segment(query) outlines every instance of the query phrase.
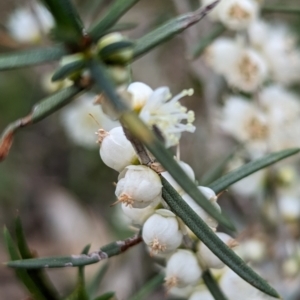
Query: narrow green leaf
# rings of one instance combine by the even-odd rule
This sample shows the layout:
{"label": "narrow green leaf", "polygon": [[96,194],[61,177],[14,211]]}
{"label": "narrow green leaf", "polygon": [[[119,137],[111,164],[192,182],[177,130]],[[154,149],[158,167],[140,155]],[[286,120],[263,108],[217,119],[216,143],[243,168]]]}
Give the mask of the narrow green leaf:
{"label": "narrow green leaf", "polygon": [[161,175],[161,179],[164,186],[162,192],[164,199],[171,209],[190,229],[218,258],[222,261],[242,278],[255,287],[268,295],[278,298],[280,297],[276,291],[262,278],[257,274],[238,256],[225,244],[219,238],[211,229],[190,207],[181,197],[171,185]]}
{"label": "narrow green leaf", "polygon": [[[25,270],[16,269],[15,272],[17,276],[20,280],[26,287],[31,294],[33,298],[33,299],[40,300],[47,300],[41,293],[37,286],[36,285],[32,280],[28,274],[29,273]],[[4,228],[4,240],[11,260],[18,260],[21,258],[9,232],[8,232],[7,228]]]}
{"label": "narrow green leaf", "polygon": [[229,153],[226,157],[223,157],[217,161],[215,165],[213,165],[211,169],[203,175],[199,181],[199,182],[202,186],[206,186],[210,183],[211,183],[220,177],[224,171],[229,161],[233,156],[236,151],[236,149],[235,149]]}
{"label": "narrow green leaf", "polygon": [[294,149],[289,149],[278,152],[273,153],[266,155],[263,157],[254,161],[248,163],[242,166],[237,169],[230,172],[215,181],[208,186],[214,190],[216,194],[224,190],[231,185],[240,180],[250,175],[255,172],[275,163],[290,156],[297,154],[300,150],[300,148],[292,148]]}
{"label": "narrow green leaf", "polygon": [[192,56],[194,58],[196,58],[203,53],[203,52],[206,48],[208,46],[218,37],[223,34],[226,30],[226,28],[224,25],[220,24],[217,24],[213,30],[206,36],[202,37],[198,44],[193,51]]}
{"label": "narrow green leaf", "polygon": [[83,24],[77,11],[70,0],[40,0],[47,6],[54,18],[56,23],[56,27],[54,31],[55,36],[61,40],[69,42],[78,42],[83,36]]}
{"label": "narrow green leaf", "polygon": [[115,297],[115,292],[108,292],[100,296],[95,298],[94,300],[113,300],[117,299]]}
{"label": "narrow green leaf", "polygon": [[296,14],[300,14],[300,8],[298,7],[288,7],[280,5],[274,5],[274,6],[269,5],[267,6],[263,6],[262,9],[262,13],[279,13]]}
{"label": "narrow green leaf", "polygon": [[185,14],[171,20],[165,23],[144,36],[137,40],[134,51],[134,57],[138,58],[148,52],[155,47],[160,44],[170,39],[196,23],[206,16],[209,11],[220,1],[216,1],[209,5],[194,12]]}
{"label": "narrow green leaf", "polygon": [[56,46],[44,48],[40,48],[23,51],[18,51],[7,54],[0,55],[0,71],[11,69],[20,68],[39,64],[51,61],[58,60],[63,56],[67,54],[67,50],[61,45],[56,45]]}
{"label": "narrow green leaf", "polygon": [[[28,275],[36,285],[42,295],[48,300],[59,300],[59,297],[57,292],[52,285],[45,273],[40,270],[28,270],[27,273]],[[34,258],[34,257],[27,244],[23,230],[23,229],[20,218],[18,217],[17,217],[15,222],[17,242],[20,254],[21,254],[21,258],[24,259]]]}
{"label": "narrow green leaf", "polygon": [[93,252],[89,254],[74,255],[68,256],[49,257],[32,259],[18,260],[11,261],[5,264],[8,266],[14,268],[32,269],[47,268],[75,267],[83,266],[99,262],[108,258],[122,253],[134,246],[142,241],[140,233],[122,241],[117,241],[104,246],[98,251]]}
{"label": "narrow green leaf", "polygon": [[77,267],[92,264],[99,262],[102,258],[96,253],[93,253],[89,255],[78,255],[66,256],[50,257],[30,259],[20,260],[11,261],[7,263],[7,266],[15,268],[31,269],[48,268],[52,268],[73,267]]}
{"label": "narrow green leaf", "polygon": [[136,23],[120,23],[118,24],[117,24],[106,30],[103,35],[104,35],[114,32],[118,32],[130,30],[135,28],[139,25]]}
{"label": "narrow green leaf", "polygon": [[55,71],[51,79],[53,81],[63,80],[64,79],[75,73],[84,69],[87,63],[85,60],[78,60],[62,66]]}
{"label": "narrow green leaf", "polygon": [[212,275],[210,271],[211,270],[207,270],[203,272],[202,278],[205,284],[215,300],[228,300],[221,290],[218,284],[215,279]]}
{"label": "narrow green leaf", "polygon": [[90,296],[91,297],[96,293],[105,275],[108,269],[109,265],[108,263],[104,263],[100,268],[96,275],[94,277],[88,288],[88,293]]}
{"label": "narrow green leaf", "polygon": [[223,215],[218,211],[215,208],[202,194],[197,187],[195,183],[191,180],[174,159],[173,156],[155,136],[148,128],[139,118],[136,114],[132,112],[128,112],[123,114],[120,119],[122,123],[124,123],[133,135],[137,137],[140,141],[144,143],[145,145],[155,157],[162,165],[171,175],[174,179],[185,191],[188,194],[210,215],[223,225],[233,230],[234,228],[233,224]]}
{"label": "narrow green leaf", "polygon": [[140,0],[116,0],[112,6],[110,8],[104,17],[90,28],[89,27],[88,33],[93,40],[96,41],[107,32],[107,30],[115,24],[131,7],[139,1]]}
{"label": "narrow green leaf", "polygon": [[126,104],[119,96],[116,91],[114,86],[107,73],[103,65],[99,62],[95,60],[90,60],[89,63],[90,70],[94,80],[98,87],[99,91],[104,91],[104,92],[106,96],[111,102],[113,107],[117,114],[121,113],[128,110],[129,109]]}
{"label": "narrow green leaf", "polygon": [[34,106],[31,117],[32,123],[35,123],[40,121],[50,115],[54,112],[58,110],[73,100],[75,96],[79,94],[79,93],[84,89],[75,85],[72,85],[72,86],[65,88],[46,98]]}
{"label": "narrow green leaf", "polygon": [[161,286],[164,282],[165,275],[163,273],[159,273],[148,281],[135,295],[130,298],[130,300],[142,300],[147,299],[148,296],[156,289]]}

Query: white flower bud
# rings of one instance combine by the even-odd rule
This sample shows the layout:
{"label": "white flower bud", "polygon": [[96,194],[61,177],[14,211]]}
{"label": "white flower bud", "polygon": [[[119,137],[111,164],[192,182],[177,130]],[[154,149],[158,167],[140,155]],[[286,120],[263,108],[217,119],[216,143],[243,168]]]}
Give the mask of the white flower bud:
{"label": "white flower bud", "polygon": [[247,28],[253,21],[257,19],[259,8],[258,3],[252,0],[226,0],[220,2],[218,9],[219,19],[224,25],[230,29],[237,30],[241,30]]}
{"label": "white flower bud", "polygon": [[139,165],[132,165],[126,167],[124,171],[119,175],[119,180],[117,184],[115,193],[118,198],[118,202],[122,202],[126,205],[136,208],[144,208],[150,204],[154,205],[155,203],[159,202],[161,198],[162,186],[160,178],[154,171],[149,168],[145,166]]}
{"label": "white flower bud", "polygon": [[[219,269],[223,268],[225,265],[206,245],[202,242],[200,241],[198,245],[198,250],[197,254],[199,258],[208,268],[212,268]],[[237,241],[225,233],[217,232],[216,235],[230,248],[232,248],[238,245]]]}
{"label": "white flower bud", "polygon": [[111,168],[119,172],[120,172],[127,166],[132,164],[137,161],[137,157],[134,149],[130,142],[127,139],[125,135],[122,127],[117,127],[107,132],[102,129],[98,131],[99,141],[101,143],[100,150],[100,155],[104,163]]}
{"label": "white flower bud", "polygon": [[214,298],[211,293],[207,290],[196,290],[189,298],[188,300],[214,300]]}
{"label": "white flower bud", "polygon": [[149,86],[141,82],[133,82],[128,86],[127,91],[131,94],[132,98],[131,100],[132,102],[131,104],[134,110],[139,111],[141,110],[144,105],[145,105],[153,91]]}
{"label": "white flower bud", "polygon": [[[214,219],[196,203],[188,194],[185,194],[181,196],[185,201],[195,212],[204,222],[214,230],[215,230],[218,225],[218,222]],[[220,207],[217,203],[217,197],[214,192],[214,191],[207,187],[205,187],[199,186],[198,188],[202,193],[211,203],[217,210],[221,212],[221,208]]]}
{"label": "white flower bud", "polygon": [[142,225],[155,211],[155,206],[150,205],[144,208],[135,208],[125,204],[126,203],[122,203],[122,207],[121,205],[124,214],[131,220],[133,224]]}
{"label": "white flower bud", "polygon": [[166,267],[166,285],[168,289],[174,286],[183,287],[196,284],[200,278],[202,272],[198,263],[197,259],[195,255],[192,251],[186,250],[182,250],[178,250],[168,259]]}
{"label": "white flower bud", "polygon": [[157,254],[161,252],[169,252],[174,250],[179,247],[182,241],[183,234],[180,230],[178,221],[175,215],[171,211],[164,209],[158,209],[156,213],[149,217],[143,226],[143,230],[142,234],[144,242],[149,246],[152,254]]}
{"label": "white flower bud", "polygon": [[[181,194],[183,193],[183,189],[180,186],[173,178],[169,173],[170,172],[164,171],[166,172],[162,172],[161,174],[173,187],[177,192]],[[193,169],[187,164],[182,161],[178,161],[178,163],[185,172],[190,178],[193,181],[195,181],[195,175]]]}

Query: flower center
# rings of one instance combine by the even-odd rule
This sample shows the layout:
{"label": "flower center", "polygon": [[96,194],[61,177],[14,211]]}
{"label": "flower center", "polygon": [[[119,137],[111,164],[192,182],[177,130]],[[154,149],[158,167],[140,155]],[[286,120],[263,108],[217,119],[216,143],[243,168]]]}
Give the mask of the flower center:
{"label": "flower center", "polygon": [[250,17],[250,13],[243,9],[240,5],[236,4],[232,6],[229,11],[229,16],[240,21],[249,19]]}
{"label": "flower center", "polygon": [[158,239],[156,238],[154,238],[152,242],[149,245],[151,249],[151,253],[150,253],[151,255],[156,254],[158,254],[160,252],[164,252],[166,249],[166,245],[160,243]]}
{"label": "flower center", "polygon": [[265,139],[267,136],[269,131],[267,125],[261,123],[257,118],[254,117],[250,119],[246,127],[247,127],[247,132],[248,130],[251,139],[256,140]]}
{"label": "flower center", "polygon": [[108,132],[103,129],[100,129],[96,132],[94,133],[96,134],[98,138],[96,142],[97,143],[101,144],[104,138],[108,136],[109,134]]}
{"label": "flower center", "polygon": [[172,288],[177,286],[179,282],[179,281],[178,277],[174,276],[170,277],[169,277],[165,279],[165,284],[166,288],[168,291]]}
{"label": "flower center", "polygon": [[248,82],[252,82],[256,77],[258,72],[258,68],[257,64],[253,63],[253,62],[248,55],[244,55],[240,61],[238,65],[238,68],[242,75],[244,79]]}
{"label": "flower center", "polygon": [[134,202],[134,199],[129,195],[125,193],[122,193],[119,197],[117,203],[125,203],[123,204],[127,207],[128,205],[131,209]]}

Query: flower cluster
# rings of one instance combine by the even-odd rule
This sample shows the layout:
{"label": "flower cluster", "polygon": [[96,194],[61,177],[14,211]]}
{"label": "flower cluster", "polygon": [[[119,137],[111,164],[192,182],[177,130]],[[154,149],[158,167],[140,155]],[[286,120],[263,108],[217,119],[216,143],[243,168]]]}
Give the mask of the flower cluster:
{"label": "flower cluster", "polygon": [[[120,125],[107,132],[101,128],[98,132],[98,141],[100,145],[100,156],[105,164],[119,172],[118,181],[116,185],[115,194],[118,200],[113,204],[121,204],[122,212],[129,218],[131,225],[142,228],[142,237],[152,256],[158,255],[166,259],[165,278],[167,289],[171,291],[175,288],[183,288],[196,286],[199,282],[203,270],[210,268],[222,269],[225,265],[201,242],[196,237],[187,227],[169,208],[162,198],[162,185],[160,177],[156,172],[147,166],[141,165],[132,145],[126,137],[123,129]],[[181,97],[192,94],[190,90],[182,92],[172,99],[168,88],[164,87],[154,90],[142,83],[136,82],[129,85],[127,91],[130,95],[130,103],[132,107],[149,126],[157,126],[165,140],[167,146],[178,145],[182,131],[194,131],[195,129],[191,123],[193,119],[193,112],[189,111],[179,103]],[[203,219],[212,230],[217,231],[218,222],[211,217],[186,193],[182,189],[166,170],[160,173],[167,180],[182,197],[185,202]],[[216,194],[208,187],[199,186],[198,188],[217,210],[221,211]],[[218,237],[232,249],[236,246],[237,242],[225,233],[217,232]],[[183,161],[178,161],[178,163],[190,178],[195,182],[195,175],[193,169]],[[187,247],[184,241],[186,238],[197,243],[197,251],[193,251]]]}

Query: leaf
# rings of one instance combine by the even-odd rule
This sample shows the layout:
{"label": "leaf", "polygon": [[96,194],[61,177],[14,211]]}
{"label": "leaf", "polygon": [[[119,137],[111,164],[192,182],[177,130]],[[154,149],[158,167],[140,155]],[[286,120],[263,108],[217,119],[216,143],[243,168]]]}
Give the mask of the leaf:
{"label": "leaf", "polygon": [[92,28],[89,28],[88,33],[94,42],[95,41],[96,41],[107,32],[107,30],[115,24],[131,7],[139,1],[140,0],[116,0],[114,3],[103,18],[95,24],[90,27]]}
{"label": "leaf", "polygon": [[[72,294],[67,297],[66,300],[89,300],[89,298],[86,290],[85,281],[84,270],[84,266],[80,266],[78,269],[78,277],[76,287]],[[88,255],[89,250],[91,245],[90,244],[86,246],[85,246],[81,253],[83,255]]]}
{"label": "leaf", "polygon": [[100,268],[96,275],[94,277],[88,288],[88,294],[91,296],[93,296],[97,291],[108,269],[109,265],[106,261]]}
{"label": "leaf", "polygon": [[214,298],[216,300],[228,300],[221,290],[218,284],[215,279],[212,275],[209,269],[208,269],[204,271],[202,275],[202,278],[206,286]]}
{"label": "leaf", "polygon": [[78,42],[83,36],[83,24],[77,11],[70,0],[40,0],[46,5],[53,16],[55,20],[56,24],[56,28],[54,30],[54,34],[57,39],[67,42],[74,43]]}
{"label": "leaf", "polygon": [[171,20],[165,23],[142,37],[136,41],[136,45],[134,49],[134,58],[138,58],[145,54],[158,45],[159,45],[185,30],[189,27],[200,21],[203,18],[210,12],[219,1],[218,0],[208,5],[203,8],[201,8],[194,12],[185,14]]}
{"label": "leaf", "polygon": [[79,71],[79,72],[84,69],[87,63],[85,60],[78,60],[73,62],[72,62],[62,66],[55,71],[51,79],[54,83],[54,81],[62,80]]}
{"label": "leaf", "polygon": [[130,30],[135,28],[139,25],[136,23],[118,23],[120,24],[115,24],[115,25],[111,27],[102,34],[104,35],[114,32],[118,32]]}
{"label": "leaf", "polygon": [[[28,270],[27,273],[28,275],[37,286],[40,292],[46,299],[51,300],[59,300],[59,297],[57,291],[56,291],[47,277],[45,273],[40,270]],[[27,244],[24,234],[23,229],[20,218],[18,217],[17,217],[15,222],[17,242],[20,254],[22,259],[26,259],[34,257]]]}
{"label": "leaf", "polygon": [[21,128],[40,121],[42,120],[67,104],[78,94],[84,89],[75,85],[74,85],[61,90],[54,94],[46,98],[39,103],[35,105],[31,113],[23,118],[17,120],[7,126],[2,135],[0,141],[0,162],[5,159],[8,154],[13,141],[14,133]]}
{"label": "leaf", "polygon": [[39,64],[51,61],[58,60],[63,56],[67,54],[66,49],[60,44],[55,46],[44,48],[39,48],[30,50],[22,51],[16,51],[12,53],[0,55],[0,71],[11,69],[20,68]]}
{"label": "leaf", "polygon": [[[28,274],[29,273],[25,270],[16,269],[15,272],[17,276],[20,280],[26,287],[30,293],[31,293],[33,298],[36,300],[48,300],[41,293],[39,289],[36,284],[32,280]],[[11,260],[18,260],[21,258],[13,241],[10,234],[5,226],[4,231],[4,240]]]}
{"label": "leaf", "polygon": [[116,299],[115,296],[115,292],[108,292],[94,299],[95,300],[112,300]]}
{"label": "leaf", "polygon": [[95,251],[91,253],[87,254],[74,255],[66,256],[50,257],[30,259],[21,260],[17,260],[11,261],[6,263],[7,266],[14,268],[32,269],[47,268],[75,267],[83,266],[99,262],[108,258],[122,253],[134,246],[142,241],[140,234],[137,234],[133,236],[122,241],[118,241],[114,242],[102,247],[99,251]]}
{"label": "leaf", "polygon": [[273,153],[266,155],[263,157],[254,161],[248,163],[242,166],[237,169],[230,172],[215,181],[208,186],[214,190],[216,194],[217,194],[224,190],[231,185],[240,180],[250,175],[255,172],[275,163],[290,156],[297,154],[300,150],[300,148],[292,148],[294,149],[289,149],[278,152]]}
{"label": "leaf", "polygon": [[130,113],[125,113],[120,117],[121,122],[125,124],[133,135],[137,137],[140,141],[144,143],[145,145],[155,157],[162,165],[171,175],[174,179],[185,191],[188,194],[209,214],[219,222],[223,225],[233,230],[234,228],[233,224],[212,205],[201,193],[196,185],[188,176],[174,159],[173,156],[155,136],[148,128],[139,118],[135,113],[129,112]]}
{"label": "leaf", "polygon": [[163,273],[159,273],[148,281],[135,295],[130,298],[130,300],[142,300],[147,299],[147,298],[151,292],[152,292],[164,283],[164,280],[165,276]]}
{"label": "leaf", "polygon": [[227,165],[228,161],[232,158],[237,149],[236,147],[234,150],[224,157],[223,157],[216,162],[211,168],[210,170],[203,175],[199,181],[199,182],[202,186],[206,186],[210,183],[219,178],[222,174],[224,170]]}
{"label": "leaf", "polygon": [[226,27],[223,25],[218,23],[208,35],[203,37],[195,47],[193,51],[192,56],[194,58],[196,58],[202,54],[203,52],[212,42],[226,31]]}
{"label": "leaf", "polygon": [[278,298],[280,297],[276,291],[262,278],[257,274],[238,256],[225,244],[219,238],[203,220],[198,216],[165,179],[161,175],[161,179],[163,184],[162,194],[164,199],[171,209],[190,229],[213,253],[230,268],[242,278],[255,287],[268,295]]}

